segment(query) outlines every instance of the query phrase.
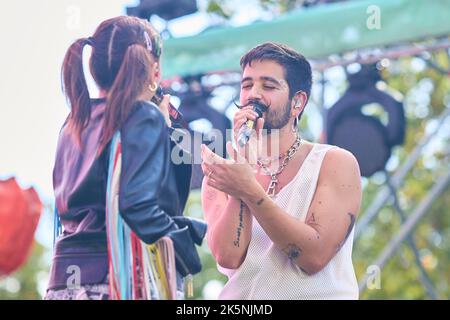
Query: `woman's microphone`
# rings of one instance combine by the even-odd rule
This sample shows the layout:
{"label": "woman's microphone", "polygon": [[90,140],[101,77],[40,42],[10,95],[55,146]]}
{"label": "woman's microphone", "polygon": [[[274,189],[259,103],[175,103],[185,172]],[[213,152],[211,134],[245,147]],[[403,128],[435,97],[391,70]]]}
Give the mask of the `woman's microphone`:
{"label": "woman's microphone", "polygon": [[262,113],[266,111],[268,107],[258,101],[253,101],[249,104],[253,105],[253,111],[257,112],[258,117],[254,120],[248,119],[241,127],[238,132],[237,137],[237,141],[240,147],[244,147],[248,142],[250,138],[253,129],[258,118],[262,117]]}
{"label": "woman's microphone", "polygon": [[[170,119],[172,123],[172,127],[175,128],[179,128],[188,129],[188,125],[187,123],[180,112],[169,102],[168,108],[169,116]],[[158,87],[154,95],[151,100],[153,102],[159,106],[163,99],[164,93],[160,86]]]}

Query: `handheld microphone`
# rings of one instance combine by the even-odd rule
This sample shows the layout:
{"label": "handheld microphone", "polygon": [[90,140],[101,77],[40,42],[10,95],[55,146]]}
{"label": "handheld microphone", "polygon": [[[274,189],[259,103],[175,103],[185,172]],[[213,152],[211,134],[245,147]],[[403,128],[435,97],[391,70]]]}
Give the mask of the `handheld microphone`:
{"label": "handheld microphone", "polygon": [[[181,128],[185,129],[189,128],[187,123],[183,117],[180,111],[179,111],[169,102],[168,108],[169,116],[170,119],[172,123],[172,127],[175,128]],[[162,102],[163,97],[164,93],[160,86],[158,87],[154,95],[151,100],[153,102],[158,105]]]}
{"label": "handheld microphone", "polygon": [[253,111],[255,111],[258,115],[255,121],[250,119],[247,120],[241,127],[238,132],[237,139],[238,144],[242,147],[243,147],[247,144],[249,140],[256,121],[258,118],[262,117],[262,113],[266,111],[268,107],[258,101],[252,101],[251,103],[253,106]]}

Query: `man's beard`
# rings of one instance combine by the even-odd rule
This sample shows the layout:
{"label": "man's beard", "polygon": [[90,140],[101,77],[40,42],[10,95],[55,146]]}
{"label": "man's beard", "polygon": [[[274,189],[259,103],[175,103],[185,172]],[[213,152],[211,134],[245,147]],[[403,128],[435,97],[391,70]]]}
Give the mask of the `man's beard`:
{"label": "man's beard", "polygon": [[267,129],[267,134],[271,134],[271,130],[274,129],[280,129],[286,126],[288,123],[290,119],[290,102],[288,102],[283,109],[279,110],[272,110],[269,108],[264,119],[264,124],[263,129]]}

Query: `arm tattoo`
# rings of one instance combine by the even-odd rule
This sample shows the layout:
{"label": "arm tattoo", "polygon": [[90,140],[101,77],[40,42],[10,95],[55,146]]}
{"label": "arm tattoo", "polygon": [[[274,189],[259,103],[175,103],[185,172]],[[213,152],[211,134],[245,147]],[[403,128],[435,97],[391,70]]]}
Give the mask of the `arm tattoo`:
{"label": "arm tattoo", "polygon": [[245,203],[241,200],[240,202],[239,219],[239,224],[236,231],[237,232],[236,236],[236,240],[234,242],[234,246],[239,247],[240,245],[240,240],[241,232],[244,227],[243,220],[243,216],[245,207]]}
{"label": "arm tattoo", "polygon": [[284,249],[281,251],[285,252],[290,260],[294,260],[298,258],[300,256],[301,250],[299,247],[292,243],[291,244],[287,244],[289,245]]}
{"label": "arm tattoo", "polygon": [[311,212],[311,216],[307,218],[306,224],[311,225],[309,226],[315,227],[319,226],[318,222],[315,217],[314,212]]}
{"label": "arm tattoo", "polygon": [[264,202],[264,198],[260,198],[262,199],[260,199],[255,203],[259,206],[260,205]]}
{"label": "arm tattoo", "polygon": [[339,245],[337,249],[337,251],[339,251],[345,243],[351,232],[355,223],[355,215],[351,213],[348,213],[348,214],[350,221],[349,227],[348,227],[346,235],[344,239]]}
{"label": "arm tattoo", "polygon": [[318,223],[318,219],[317,221],[314,215],[314,212],[311,212],[311,216],[307,218],[307,219],[305,223],[310,226],[314,229],[316,230],[316,239],[320,239],[319,229],[320,225]]}

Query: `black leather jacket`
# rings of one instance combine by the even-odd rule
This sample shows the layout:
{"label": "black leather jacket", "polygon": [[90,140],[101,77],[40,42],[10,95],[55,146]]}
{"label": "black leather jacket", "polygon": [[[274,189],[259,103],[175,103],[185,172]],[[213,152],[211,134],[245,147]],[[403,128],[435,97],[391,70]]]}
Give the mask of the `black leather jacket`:
{"label": "black leather jacket", "polygon": [[[119,209],[123,218],[131,229],[146,243],[152,243],[167,234],[173,241],[176,253],[177,270],[182,276],[199,272],[201,268],[200,261],[194,243],[200,245],[206,231],[206,225],[201,221],[181,216],[189,193],[191,173],[191,163],[175,165],[171,158],[171,153],[177,146],[169,137],[170,129],[166,125],[163,117],[157,106],[146,102],[137,102],[131,114],[121,129],[122,165],[119,196]],[[105,220],[105,209],[106,187],[110,146],[108,145],[98,156],[99,140],[103,125],[105,102],[99,99],[91,101],[93,105],[89,124],[82,134],[82,147],[80,148],[68,131],[65,123],[61,131],[58,143],[53,178],[56,205],[64,232],[56,241],[55,250],[51,271],[49,289],[65,287],[75,271],[74,266],[78,267],[81,275],[81,284],[105,283],[108,272],[108,262]]]}

